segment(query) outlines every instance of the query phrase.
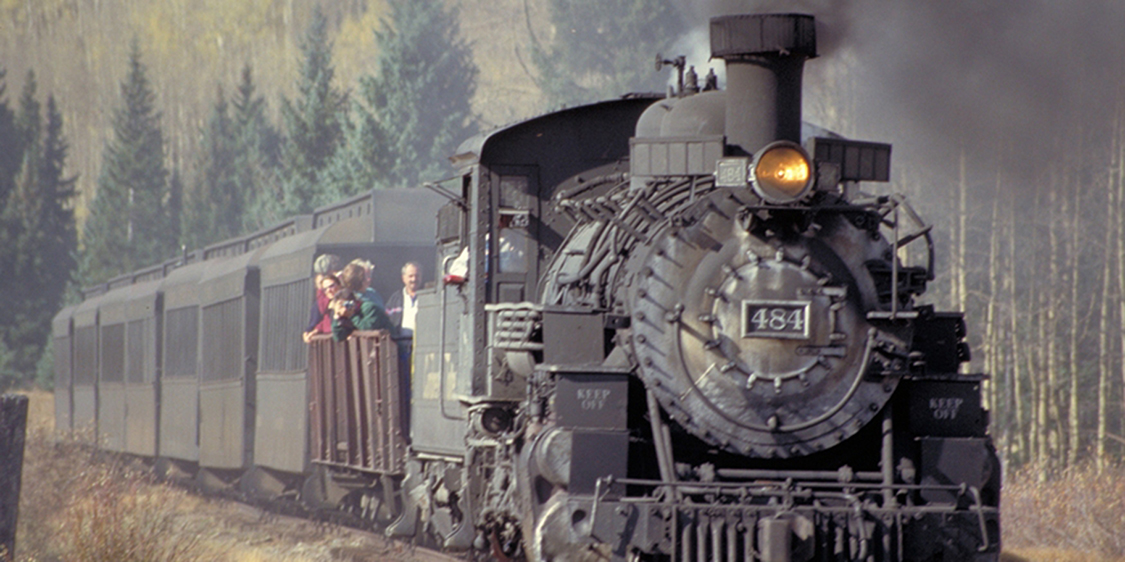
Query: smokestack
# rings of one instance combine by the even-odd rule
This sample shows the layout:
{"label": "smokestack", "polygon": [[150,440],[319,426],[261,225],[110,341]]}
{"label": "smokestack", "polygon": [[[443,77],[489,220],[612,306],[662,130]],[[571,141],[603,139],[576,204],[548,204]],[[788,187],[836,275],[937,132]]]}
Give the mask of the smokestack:
{"label": "smokestack", "polygon": [[729,15],[711,18],[711,56],[721,58],[726,62],[727,84],[726,118],[725,129],[728,145],[739,147],[749,155],[776,139],[800,142],[803,67],[805,60],[816,56],[815,24],[812,16],[800,14]]}

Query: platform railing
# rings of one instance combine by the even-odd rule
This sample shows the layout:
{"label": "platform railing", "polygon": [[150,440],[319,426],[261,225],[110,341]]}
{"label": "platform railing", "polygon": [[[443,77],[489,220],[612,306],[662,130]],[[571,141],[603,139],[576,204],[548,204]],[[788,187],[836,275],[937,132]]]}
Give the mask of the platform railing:
{"label": "platform railing", "polygon": [[401,473],[404,469],[408,434],[407,421],[409,379],[401,375],[409,370],[400,368],[400,354],[398,346],[386,331],[356,331],[344,342],[337,342],[328,336],[317,336],[311,339],[308,357],[309,389],[309,422],[311,458],[313,463],[377,474]]}

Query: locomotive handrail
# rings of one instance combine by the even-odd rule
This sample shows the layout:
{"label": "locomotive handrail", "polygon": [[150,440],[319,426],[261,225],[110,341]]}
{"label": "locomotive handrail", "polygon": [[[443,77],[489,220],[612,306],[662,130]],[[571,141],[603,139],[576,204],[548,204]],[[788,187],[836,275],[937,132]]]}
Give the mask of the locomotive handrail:
{"label": "locomotive handrail", "polygon": [[[891,320],[896,320],[899,306],[899,289],[898,285],[899,275],[899,261],[897,255],[891,255],[891,266],[892,270],[891,287]],[[894,243],[894,247],[897,253],[899,237],[899,206],[896,204],[893,208],[894,220],[893,231]]]}
{"label": "locomotive handrail", "polygon": [[978,552],[985,552],[990,548],[990,544],[984,512],[983,504],[979,488],[971,485],[968,489],[973,498],[974,502],[972,509],[977,513],[980,526],[982,541],[982,545],[978,547]]}
{"label": "locomotive handrail", "polygon": [[[786,489],[790,493],[808,488],[808,493],[799,494],[810,497],[816,490],[829,491],[836,489],[876,491],[888,488],[896,492],[919,491],[952,491],[972,493],[973,487],[967,488],[960,484],[912,484],[902,483],[889,485],[881,482],[820,482],[796,481],[791,478],[779,478],[753,482],[716,481],[709,482],[697,481],[671,481],[633,478],[603,477],[609,483],[646,487],[665,487],[691,489],[700,494],[721,492],[725,490],[747,490],[756,489],[763,492],[774,490]],[[619,501],[639,501],[643,503],[653,503],[653,498],[626,498]],[[921,509],[927,506],[914,506]]]}
{"label": "locomotive handrail", "polygon": [[422,187],[430,190],[447,199],[459,207],[464,210],[468,210],[468,205],[463,198],[456,195],[439,184],[442,182],[454,179],[459,179],[460,176],[452,176],[433,182],[423,182]]}
{"label": "locomotive handrail", "polygon": [[924,237],[927,245],[927,276],[929,280],[933,280],[935,263],[934,248],[932,233],[932,225],[927,225],[902,195],[896,194],[891,196],[896,211],[901,207],[915,223],[922,227],[919,231],[912,234],[903,239],[900,246],[896,231],[895,250],[912,242],[919,237]]}
{"label": "locomotive handrail", "polygon": [[649,412],[650,424],[657,450],[657,464],[663,481],[675,481],[675,473],[673,465],[673,453],[668,439],[667,428],[660,417],[659,407],[653,393],[650,389],[646,389],[646,401]]}
{"label": "locomotive handrail", "polygon": [[439,380],[439,410],[443,418],[450,420],[458,420],[462,419],[446,413],[445,398],[446,394],[445,385],[445,343],[446,337],[445,330],[447,310],[446,301],[446,292],[448,285],[444,279],[448,264],[457,257],[449,254],[443,258],[441,266],[441,273],[438,277],[440,285],[441,310],[439,328],[438,372]]}
{"label": "locomotive handrail", "polygon": [[819,471],[807,470],[774,470],[754,469],[722,468],[715,470],[719,476],[727,478],[756,479],[780,479],[793,478],[803,480],[831,480],[843,483],[852,483],[858,481],[872,481],[881,482],[884,475],[880,472],[868,472],[864,471],[856,472],[844,469],[847,467],[835,471],[823,470]]}

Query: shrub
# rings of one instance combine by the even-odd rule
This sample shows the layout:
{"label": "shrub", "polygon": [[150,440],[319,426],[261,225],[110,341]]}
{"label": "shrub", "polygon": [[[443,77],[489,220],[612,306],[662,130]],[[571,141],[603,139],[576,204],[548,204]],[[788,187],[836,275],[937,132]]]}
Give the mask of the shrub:
{"label": "shrub", "polygon": [[1005,549],[1056,548],[1094,553],[1113,558],[1125,557],[1125,534],[1121,530],[1121,522],[1125,520],[1125,469],[1118,467],[1098,473],[1095,466],[1084,465],[1067,469],[1056,475],[1043,477],[1044,472],[1034,467],[1027,467],[1013,472],[1004,484],[1002,510]]}
{"label": "shrub", "polygon": [[113,462],[90,466],[80,474],[75,494],[67,504],[60,526],[62,541],[69,558],[91,562],[175,562],[195,560],[196,536],[177,532],[175,506],[184,492],[152,484],[144,474],[129,470]]}
{"label": "shrub", "polygon": [[86,562],[189,562],[203,558],[195,533],[183,532],[177,519],[177,509],[186,492],[155,483],[147,472],[131,469],[112,457],[101,457],[91,447],[88,431],[59,436],[54,432],[52,395],[45,392],[31,392],[16,546],[18,560],[80,560]]}

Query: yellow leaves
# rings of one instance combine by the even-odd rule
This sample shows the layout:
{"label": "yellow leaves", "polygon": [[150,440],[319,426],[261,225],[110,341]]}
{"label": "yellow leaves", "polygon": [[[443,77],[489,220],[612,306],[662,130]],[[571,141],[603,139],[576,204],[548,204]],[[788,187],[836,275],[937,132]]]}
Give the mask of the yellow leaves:
{"label": "yellow leaves", "polygon": [[354,84],[359,76],[370,74],[375,71],[375,63],[378,52],[373,31],[381,26],[380,18],[390,18],[385,1],[379,0],[372,0],[360,18],[345,18],[335,36],[333,59],[336,63],[338,84]]}
{"label": "yellow leaves", "polygon": [[170,14],[164,14],[155,9],[145,13],[138,12],[138,16],[143,18],[143,22],[139,27],[142,31],[142,52],[147,53],[150,58],[154,56],[158,58],[165,56],[171,52],[178,40],[178,28],[171,23],[176,19]]}
{"label": "yellow leaves", "polygon": [[18,25],[27,18],[26,10],[24,10],[25,3],[18,0],[0,0],[0,13],[4,14],[4,19],[8,20],[5,24],[10,23]]}
{"label": "yellow leaves", "polygon": [[278,14],[277,0],[249,0],[242,2],[230,2],[223,0],[175,0],[134,6],[133,17],[142,37],[142,49],[151,53],[155,59],[169,58],[182,61],[213,61],[218,58],[236,55],[245,46],[262,40],[262,35],[274,35],[283,24]]}

